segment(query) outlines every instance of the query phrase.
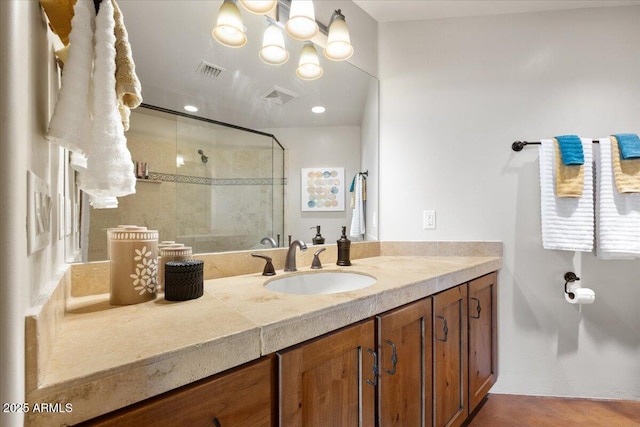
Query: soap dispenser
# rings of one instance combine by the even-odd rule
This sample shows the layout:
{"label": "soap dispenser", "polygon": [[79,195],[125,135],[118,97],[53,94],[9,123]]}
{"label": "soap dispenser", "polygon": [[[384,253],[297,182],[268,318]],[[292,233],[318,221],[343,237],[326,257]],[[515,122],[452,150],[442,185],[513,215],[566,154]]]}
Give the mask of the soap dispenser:
{"label": "soap dispenser", "polygon": [[321,234],[321,227],[322,226],[318,225],[314,227],[310,227],[311,229],[316,228],[316,235],[312,240],[312,244],[315,245],[325,244],[325,239]]}
{"label": "soap dispenser", "polygon": [[342,266],[351,266],[350,257],[350,248],[351,242],[346,236],[346,226],[342,226],[342,234],[339,240],[337,240],[337,252],[338,254],[337,265]]}

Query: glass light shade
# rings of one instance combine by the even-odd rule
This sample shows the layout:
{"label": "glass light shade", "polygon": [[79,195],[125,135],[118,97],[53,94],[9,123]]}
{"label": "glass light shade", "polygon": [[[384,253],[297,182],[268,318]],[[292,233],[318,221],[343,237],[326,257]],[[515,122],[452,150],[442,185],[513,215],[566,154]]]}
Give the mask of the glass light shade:
{"label": "glass light shade", "polygon": [[348,27],[342,15],[338,15],[332,22],[329,28],[327,43],[324,50],[324,53],[327,58],[331,60],[338,61],[345,60],[351,57],[353,53],[353,48],[350,42],[350,37]]}
{"label": "glass light shade", "polygon": [[277,4],[277,0],[240,0],[240,4],[248,11],[255,14],[262,15],[266,14],[270,12],[275,8]]}
{"label": "glass light shade", "polygon": [[323,73],[323,68],[319,65],[319,61],[315,47],[312,42],[306,42],[301,52],[298,66],[296,70],[296,75],[303,80],[314,80],[321,77]]}
{"label": "glass light shade", "polygon": [[289,54],[285,47],[284,41],[284,37],[280,28],[275,24],[271,23],[265,31],[263,38],[263,44],[259,54],[260,59],[266,63],[273,65],[280,65],[286,63],[289,57]]}
{"label": "glass light shade", "polygon": [[317,34],[319,30],[318,26],[315,20],[315,14],[312,0],[292,0],[290,10],[289,18],[285,25],[287,33],[293,38],[299,40],[309,40]]}
{"label": "glass light shade", "polygon": [[232,0],[224,0],[224,2],[221,6],[219,12],[216,25],[212,32],[212,36],[219,42],[225,46],[238,48],[244,46],[248,40],[243,30],[243,25],[239,9]]}

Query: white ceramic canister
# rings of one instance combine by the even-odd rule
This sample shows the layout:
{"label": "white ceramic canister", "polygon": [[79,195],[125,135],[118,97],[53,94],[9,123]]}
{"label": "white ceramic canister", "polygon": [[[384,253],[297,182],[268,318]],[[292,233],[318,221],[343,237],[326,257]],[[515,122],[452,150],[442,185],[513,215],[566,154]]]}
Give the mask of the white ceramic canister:
{"label": "white ceramic canister", "polygon": [[158,230],[149,230],[143,227],[128,226],[109,230],[110,260],[110,303],[114,305],[127,305],[145,302],[155,299],[157,294]]}
{"label": "white ceramic canister", "polygon": [[185,246],[182,244],[175,244],[173,245],[167,246],[160,248],[160,258],[158,264],[158,280],[159,290],[164,288],[165,264],[170,261],[184,261],[193,259],[192,248]]}

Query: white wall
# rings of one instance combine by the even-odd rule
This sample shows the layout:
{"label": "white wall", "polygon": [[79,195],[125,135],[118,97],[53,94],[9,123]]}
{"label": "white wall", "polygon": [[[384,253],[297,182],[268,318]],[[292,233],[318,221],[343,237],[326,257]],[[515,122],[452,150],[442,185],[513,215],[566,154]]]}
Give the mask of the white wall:
{"label": "white wall", "polygon": [[[640,7],[623,7],[486,17],[379,24],[381,96],[381,220],[380,231],[382,240],[500,240],[504,242],[504,266],[499,277],[499,352],[500,376],[494,392],[571,396],[640,399],[640,261],[600,261],[591,255],[541,249],[537,149],[530,147],[517,154],[509,148],[514,140],[534,140],[570,132],[594,138],[616,132],[640,132]],[[575,307],[563,300],[563,274],[574,270],[597,295],[594,306]],[[425,231],[421,227],[423,209],[437,210],[437,230]]]}
{"label": "white wall", "polygon": [[[51,41],[47,32],[47,25],[38,1],[0,1],[0,43],[3,47],[0,51],[0,140],[2,144],[0,165],[0,266],[0,402],[23,402],[25,390],[25,340],[24,336],[25,316],[31,308],[41,303],[67,268],[65,262],[65,247],[73,248],[72,240],[59,237],[58,193],[64,194],[64,176],[60,149],[50,145],[44,137],[55,100],[58,82]],[[31,170],[49,184],[51,198],[51,243],[33,255],[27,255],[27,170]],[[0,426],[20,426],[24,420],[21,413],[10,414],[2,412],[0,416]]]}
{"label": "white wall", "polygon": [[[340,238],[341,226],[347,226],[347,236],[351,221],[352,210],[350,206],[350,196],[349,189],[353,176],[360,171],[360,127],[354,126],[346,127],[288,128],[268,129],[264,131],[274,134],[286,150],[285,165],[287,176],[287,183],[285,191],[285,233],[292,235],[292,240],[299,239],[310,243],[316,232],[309,228],[321,224],[321,231],[327,244],[334,243]],[[338,212],[301,212],[300,168],[313,168],[314,167],[345,167],[345,210]],[[282,242],[287,245],[287,236],[282,236]]]}

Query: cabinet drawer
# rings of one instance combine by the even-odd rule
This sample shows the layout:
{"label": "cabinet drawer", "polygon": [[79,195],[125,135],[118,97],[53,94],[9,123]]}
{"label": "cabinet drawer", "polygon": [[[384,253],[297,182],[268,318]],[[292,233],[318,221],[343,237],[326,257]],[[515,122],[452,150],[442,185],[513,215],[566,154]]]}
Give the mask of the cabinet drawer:
{"label": "cabinet drawer", "polygon": [[221,374],[192,384],[81,424],[81,426],[96,426],[141,427],[145,426],[166,427],[184,426],[197,427],[262,426],[269,427],[274,425],[273,409],[275,392],[273,391],[275,358],[268,357]]}

